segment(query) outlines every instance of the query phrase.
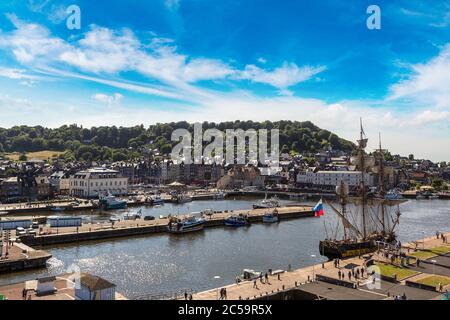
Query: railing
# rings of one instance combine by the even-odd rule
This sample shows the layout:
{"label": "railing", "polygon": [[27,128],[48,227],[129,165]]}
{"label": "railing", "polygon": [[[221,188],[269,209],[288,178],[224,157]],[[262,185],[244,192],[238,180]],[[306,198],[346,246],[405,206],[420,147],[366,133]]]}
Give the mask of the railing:
{"label": "railing", "polygon": [[188,298],[190,295],[194,294],[194,290],[190,289],[180,289],[176,291],[161,292],[159,293],[152,293],[140,295],[133,298],[133,300],[171,300],[184,299],[187,294]]}

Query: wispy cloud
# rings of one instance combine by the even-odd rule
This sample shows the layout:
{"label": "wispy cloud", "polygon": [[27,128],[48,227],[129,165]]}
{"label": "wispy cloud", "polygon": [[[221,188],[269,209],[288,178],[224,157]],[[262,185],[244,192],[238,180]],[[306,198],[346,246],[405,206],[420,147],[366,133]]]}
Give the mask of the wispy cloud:
{"label": "wispy cloud", "polygon": [[118,31],[92,25],[81,39],[72,43],[51,35],[50,31],[41,25],[23,22],[14,15],[8,15],[16,29],[8,34],[0,34],[0,47],[11,50],[16,59],[22,64],[63,69],[74,67],[81,71],[96,74],[118,74],[122,72],[133,71],[166,85],[184,90],[192,94],[203,94],[199,88],[195,88],[191,85],[201,81],[225,79],[236,81],[245,80],[267,84],[279,89],[284,93],[288,88],[301,82],[309,80],[312,76],[325,70],[324,66],[314,67],[308,66],[300,67],[293,63],[285,62],[282,66],[270,71],[248,64],[242,71],[220,60],[205,58],[195,58],[179,53],[176,47],[170,39],[154,37],[149,45],[144,45],[130,29],[123,29]]}
{"label": "wispy cloud", "polygon": [[96,93],[98,94],[93,95],[92,98],[97,101],[108,105],[109,106],[115,106],[120,105],[124,97],[123,95],[118,93],[114,93],[113,95],[109,95],[100,93]]}
{"label": "wispy cloud", "polygon": [[413,99],[421,104],[431,105],[440,108],[446,108],[450,110],[450,43],[443,47],[438,55],[427,62],[422,64],[416,64],[410,65],[411,75],[406,79],[399,82],[391,87],[391,93],[389,97],[390,100],[397,99]]}

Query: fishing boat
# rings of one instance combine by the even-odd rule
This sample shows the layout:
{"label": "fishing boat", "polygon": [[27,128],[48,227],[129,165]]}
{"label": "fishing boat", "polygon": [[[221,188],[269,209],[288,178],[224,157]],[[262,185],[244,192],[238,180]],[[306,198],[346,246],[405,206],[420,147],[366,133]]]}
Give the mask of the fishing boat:
{"label": "fishing boat", "polygon": [[176,198],[176,202],[179,204],[181,204],[191,202],[193,201],[193,198],[190,196],[184,193],[180,194],[178,194]]}
{"label": "fishing boat", "polygon": [[279,215],[277,210],[276,209],[271,212],[266,212],[263,216],[263,223],[275,223],[279,222]]}
{"label": "fishing boat", "polygon": [[248,226],[249,224],[248,217],[245,215],[240,214],[238,215],[232,215],[228,217],[224,220],[225,226],[236,227],[241,227]]}
{"label": "fishing boat", "polygon": [[279,200],[277,196],[275,196],[269,199],[267,199],[267,193],[265,199],[257,203],[253,204],[253,208],[256,209],[261,209],[276,208],[280,207],[280,205]]}
{"label": "fishing boat", "polygon": [[167,228],[169,233],[176,234],[186,233],[191,232],[199,231],[203,230],[205,223],[205,219],[196,217],[194,216],[190,216],[180,219],[181,218],[172,217],[170,220]]}
{"label": "fishing boat", "polygon": [[[396,242],[396,235],[395,230],[399,223],[401,214],[399,205],[406,200],[398,199],[392,200],[386,199],[384,162],[386,151],[381,148],[381,138],[379,147],[374,156],[367,155],[365,151],[368,142],[361,123],[361,130],[356,159],[358,169],[361,173],[360,185],[357,191],[357,196],[350,197],[348,185],[342,181],[336,188],[336,193],[340,207],[340,209],[333,203],[325,202],[339,218],[333,233],[329,234],[325,225],[326,239],[319,242],[320,254],[330,259],[351,257],[375,252],[379,243],[391,244]],[[369,190],[366,186],[366,175],[369,169],[376,169],[378,173],[378,181],[379,195],[369,197]]]}
{"label": "fishing boat", "polygon": [[127,201],[125,200],[119,200],[114,196],[110,194],[106,195],[100,195],[99,198],[100,203],[104,210],[124,209],[127,207]]}

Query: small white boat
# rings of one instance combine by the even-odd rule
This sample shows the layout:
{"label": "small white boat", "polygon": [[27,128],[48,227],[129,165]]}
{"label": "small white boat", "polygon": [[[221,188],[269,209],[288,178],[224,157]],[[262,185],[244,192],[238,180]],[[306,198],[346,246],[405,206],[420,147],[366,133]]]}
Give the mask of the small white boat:
{"label": "small white boat", "polygon": [[267,199],[267,195],[266,194],[266,198],[263,200],[257,203],[253,204],[253,208],[256,209],[260,209],[275,208],[280,207],[279,199],[276,196],[269,199]]}

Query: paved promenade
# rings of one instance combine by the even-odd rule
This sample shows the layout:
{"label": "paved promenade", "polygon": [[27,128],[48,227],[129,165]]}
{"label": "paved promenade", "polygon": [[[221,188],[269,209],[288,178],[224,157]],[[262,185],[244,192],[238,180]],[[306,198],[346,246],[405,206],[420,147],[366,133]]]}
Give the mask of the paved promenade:
{"label": "paved promenade", "polygon": [[[428,299],[436,296],[440,293],[425,292],[427,291],[419,289],[404,286],[406,278],[397,284],[388,283],[382,280],[382,289],[377,292],[376,290],[369,290],[370,283],[366,273],[357,280],[353,277],[350,281],[348,277],[348,272],[354,268],[362,269],[366,269],[363,258],[354,257],[349,259],[341,260],[340,264],[337,268],[332,261],[282,273],[279,279],[277,275],[273,276],[269,276],[269,281],[264,283],[259,280],[256,281],[256,288],[253,281],[236,284],[231,284],[225,287],[210,290],[194,294],[193,300],[214,300],[218,299],[220,289],[226,288],[228,300],[249,300],[270,296],[278,292],[282,292],[292,288],[297,288],[301,289],[304,284],[312,280],[314,276],[319,275],[339,280],[339,271],[344,274],[344,280],[354,284],[361,290],[369,291],[373,294],[378,295],[378,299],[389,299],[394,293],[398,294],[400,292],[404,293],[408,292],[409,295],[418,299]],[[415,248],[417,243],[421,243],[419,249],[425,248],[425,250],[443,245],[442,240],[435,237],[430,237],[425,239],[410,243],[404,244],[404,248]],[[382,256],[374,254],[373,258],[379,261],[383,260]],[[419,279],[431,275],[428,273],[420,273]],[[445,235],[450,237],[450,232]],[[413,279],[418,276],[414,276],[409,280]],[[443,289],[448,289],[449,285]],[[407,253],[407,249],[403,250]]]}

